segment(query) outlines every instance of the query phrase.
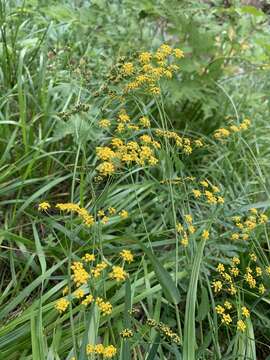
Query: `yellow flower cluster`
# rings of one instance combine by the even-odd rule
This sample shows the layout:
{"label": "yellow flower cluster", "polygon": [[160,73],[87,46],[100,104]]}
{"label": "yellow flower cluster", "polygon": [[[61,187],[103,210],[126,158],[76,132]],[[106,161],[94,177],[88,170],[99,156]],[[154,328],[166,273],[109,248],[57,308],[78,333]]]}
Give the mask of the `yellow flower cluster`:
{"label": "yellow flower cluster", "polygon": [[179,336],[174,332],[172,330],[169,326],[161,322],[157,322],[153,319],[148,319],[146,323],[151,327],[153,327],[165,338],[169,341],[170,341],[178,345],[181,343],[181,340]]}
{"label": "yellow flower cluster", "polygon": [[230,238],[232,240],[236,240],[240,239],[244,240],[248,240],[252,231],[254,231],[258,225],[265,224],[266,224],[268,220],[268,216],[266,214],[260,213],[255,209],[253,208],[254,209],[250,209],[251,214],[252,215],[240,217],[242,216],[236,216],[232,217],[232,219],[234,223],[234,229],[231,233]]}
{"label": "yellow flower cluster", "polygon": [[86,263],[90,262],[95,261],[95,255],[93,254],[86,253],[82,258],[82,260],[86,262]]}
{"label": "yellow flower cluster", "polygon": [[[230,325],[231,324],[233,320],[230,313],[226,313],[226,309],[228,311],[233,309],[233,307],[231,303],[227,301],[225,301],[223,306],[221,305],[217,305],[215,308],[217,314],[220,315],[222,324]],[[246,328],[246,326],[245,322],[241,319],[240,318],[237,322],[237,330],[244,332]],[[242,306],[241,311],[241,316],[245,318],[245,319],[250,317],[250,312],[246,306]]]}
{"label": "yellow flower cluster", "polygon": [[128,262],[129,263],[133,262],[134,260],[134,256],[130,250],[127,250],[125,249],[121,251],[120,254],[120,255],[123,260]]}
{"label": "yellow flower cluster", "polygon": [[51,204],[50,206],[49,202],[44,201],[44,202],[39,203],[38,207],[38,211],[46,211],[50,209],[51,208]]}
{"label": "yellow flower cluster", "polygon": [[120,332],[120,336],[125,339],[128,338],[134,337],[132,336],[134,335],[132,330],[130,329],[124,329]]}
{"label": "yellow flower cluster", "polygon": [[[122,168],[127,165],[135,165],[144,166],[146,165],[153,166],[157,164],[158,160],[155,155],[155,150],[160,148],[160,144],[156,141],[152,139],[149,135],[143,135],[139,137],[139,141],[128,141],[126,144],[121,138],[113,138],[110,145],[96,148],[96,152],[98,159],[103,162],[96,167],[101,176],[106,176],[114,174],[116,170]],[[121,118],[123,118],[123,113]]]}
{"label": "yellow flower cluster", "polygon": [[127,80],[124,90],[127,93],[138,89],[142,89],[146,92],[156,95],[160,95],[159,81],[163,78],[171,79],[174,72],[179,68],[176,64],[169,63],[168,59],[184,57],[184,53],[178,48],[174,49],[166,44],[162,44],[155,53],[145,52],[140,53],[138,57],[133,60],[133,62],[127,62],[123,64],[120,71],[123,78]]}
{"label": "yellow flower cluster", "polygon": [[92,226],[94,223],[94,218],[85,208],[81,208],[79,205],[72,203],[57,203],[55,207],[61,211],[64,212],[72,213],[76,213],[82,220],[84,224],[88,227]]}
{"label": "yellow flower cluster", "polygon": [[165,138],[173,141],[178,148],[182,149],[184,153],[188,155],[192,153],[193,149],[193,146],[197,147],[201,147],[204,145],[203,144],[202,140],[198,139],[193,141],[189,138],[185,137],[182,137],[175,132],[173,131],[163,130],[158,128],[155,132],[158,137]]}
{"label": "yellow flower cluster", "polygon": [[218,186],[214,185],[212,185],[207,179],[199,182],[199,189],[192,189],[192,192],[195,198],[204,198],[208,204],[213,205],[219,204],[223,204],[224,203],[224,199],[220,194],[221,191]]}
{"label": "yellow flower cluster", "polygon": [[69,301],[66,299],[64,298],[62,298],[58,300],[57,301],[55,304],[55,309],[60,313],[61,313],[65,312],[69,305]]}
{"label": "yellow flower cluster", "polygon": [[90,276],[86,270],[84,268],[82,263],[80,262],[73,262],[72,266],[71,264],[71,269],[73,273],[72,276],[72,278],[76,286],[77,287],[82,286],[80,285],[86,284]]}
{"label": "yellow flower cluster", "polygon": [[233,125],[232,125],[228,128],[221,128],[216,130],[213,135],[215,139],[219,140],[223,140],[227,138],[234,133],[246,130],[250,127],[250,123],[251,123],[249,119],[244,119],[240,125],[239,126]]}
{"label": "yellow flower cluster", "polygon": [[104,358],[107,359],[112,358],[116,355],[117,351],[117,349],[112,345],[104,346],[103,344],[91,345],[93,344],[88,344],[86,348],[86,351],[87,355],[96,354],[96,355],[100,355]]}
{"label": "yellow flower cluster", "polygon": [[110,302],[103,301],[105,300],[100,297],[97,297],[95,302],[99,309],[102,315],[110,315],[112,312],[112,306]]}
{"label": "yellow flower cluster", "polygon": [[102,262],[97,264],[92,270],[91,268],[91,274],[92,274],[94,278],[97,278],[101,275],[102,271],[108,267],[108,264],[106,262],[102,261]]}
{"label": "yellow flower cluster", "polygon": [[127,277],[128,275],[122,267],[118,266],[113,266],[112,272],[109,275],[109,277],[117,281],[117,282],[124,281]]}

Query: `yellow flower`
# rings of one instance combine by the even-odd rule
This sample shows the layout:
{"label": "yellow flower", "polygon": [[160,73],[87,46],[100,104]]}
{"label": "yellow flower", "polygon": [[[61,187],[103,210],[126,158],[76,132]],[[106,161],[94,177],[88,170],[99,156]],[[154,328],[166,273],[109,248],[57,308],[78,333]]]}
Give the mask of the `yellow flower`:
{"label": "yellow flower", "polygon": [[144,116],[140,118],[139,121],[140,125],[146,128],[149,128],[151,124],[150,125],[150,121],[148,117]]}
{"label": "yellow flower", "polygon": [[218,314],[222,315],[225,311],[224,307],[220,306],[222,305],[217,305],[215,308],[215,309],[217,313]]}
{"label": "yellow flower", "polygon": [[208,240],[209,238],[209,231],[207,230],[203,230],[202,237],[204,240]]}
{"label": "yellow flower", "polygon": [[262,269],[260,267],[256,267],[256,276],[262,276]]}
{"label": "yellow flower", "polygon": [[231,236],[231,240],[238,240],[240,236],[238,233],[233,233]]}
{"label": "yellow flower", "polygon": [[222,317],[221,322],[227,324],[225,325],[229,325],[232,321],[232,319],[230,315],[228,314],[222,314]]}
{"label": "yellow flower", "polygon": [[250,208],[249,210],[252,214],[257,215],[258,212],[256,208]]}
{"label": "yellow flower", "polygon": [[102,315],[110,315],[112,312],[112,306],[110,302],[106,302],[101,298],[99,297],[96,299],[96,303]]}
{"label": "yellow flower", "polygon": [[181,233],[184,229],[182,224],[178,222],[176,225],[176,231],[180,233],[180,231]]}
{"label": "yellow flower", "polygon": [[111,174],[115,173],[115,166],[110,162],[104,161],[106,162],[101,163],[97,168],[97,169],[101,175],[106,176],[113,175]]}
{"label": "yellow flower", "polygon": [[124,219],[128,218],[129,214],[128,215],[128,211],[124,210],[121,210],[119,214],[119,216],[123,219]]}
{"label": "yellow flower", "polygon": [[63,296],[67,295],[69,291],[69,289],[67,285],[63,290],[62,293]]}
{"label": "yellow flower", "polygon": [[140,54],[139,57],[139,61],[144,64],[146,64],[150,62],[152,56],[151,53],[147,52],[144,52]]}
{"label": "yellow flower", "polygon": [[82,289],[78,289],[74,292],[74,296],[76,299],[80,299],[84,297],[84,291]]}
{"label": "yellow flower", "polygon": [[209,185],[207,181],[204,180],[199,183],[202,185],[202,186],[207,188],[208,186],[209,188]]}
{"label": "yellow flower", "polygon": [[38,207],[38,211],[46,211],[51,208],[51,204],[50,206],[49,202],[45,202],[47,201],[39,203]]}
{"label": "yellow flower", "polygon": [[267,223],[268,219],[268,216],[264,214],[261,214],[259,217],[259,221],[258,219],[259,224],[263,224]]}
{"label": "yellow flower", "polygon": [[229,287],[228,291],[231,295],[235,295],[237,292],[237,291],[234,285],[231,284],[230,289]]}
{"label": "yellow flower", "polygon": [[96,255],[87,253],[82,257],[82,261],[83,259],[86,263],[87,262],[95,261],[95,256]]}
{"label": "yellow flower", "polygon": [[265,270],[268,276],[269,274],[270,276],[270,266],[267,266],[265,269]]}
{"label": "yellow flower", "polygon": [[130,329],[123,329],[120,334],[121,337],[125,339],[126,338],[131,338],[133,335],[133,331]]}
{"label": "yellow flower", "polygon": [[112,345],[108,345],[110,346],[106,346],[103,351],[103,357],[106,358],[111,358],[115,356],[117,352],[117,349]]}
{"label": "yellow flower", "polygon": [[186,215],[184,215],[185,221],[189,224],[191,224],[193,220],[192,217],[192,215],[188,214]]}
{"label": "yellow flower", "polygon": [[242,310],[242,315],[246,318],[250,317],[250,313],[248,309],[246,309],[248,308],[244,306],[240,309]]}
{"label": "yellow flower", "polygon": [[264,285],[262,284],[260,284],[259,287],[259,293],[263,295],[264,294],[266,290]]}
{"label": "yellow flower", "polygon": [[237,323],[237,330],[241,332],[245,332],[246,328],[246,325],[243,320],[238,320]]}
{"label": "yellow flower", "polygon": [[113,270],[112,271],[109,275],[112,279],[114,279],[118,282],[123,281],[127,278],[127,274],[122,267],[118,266],[113,266]]}
{"label": "yellow flower", "polygon": [[195,198],[199,198],[201,195],[201,191],[199,190],[193,189],[192,191],[194,195]]}
{"label": "yellow flower", "polygon": [[219,128],[221,129],[217,129],[214,134],[214,138],[218,139],[218,140],[223,138],[227,138],[230,134],[230,131],[224,128]]}
{"label": "yellow flower", "polygon": [[240,259],[237,257],[233,257],[232,262],[235,266],[236,265],[240,264]]}
{"label": "yellow flower", "polygon": [[222,288],[222,284],[221,281],[213,281],[212,286],[214,288],[214,292],[216,293],[220,292]]}
{"label": "yellow flower", "polygon": [[90,295],[87,295],[83,301],[80,303],[85,306],[86,306],[90,304],[94,301],[94,299],[93,295],[89,294]]}
{"label": "yellow flower", "polygon": [[184,53],[181,49],[177,48],[175,49],[173,50],[175,51],[173,51],[176,58],[183,58],[184,57]]}
{"label": "yellow flower", "polygon": [[104,129],[109,127],[110,125],[110,120],[106,119],[101,119],[99,122],[99,127],[104,128]]}
{"label": "yellow flower", "polygon": [[134,71],[134,65],[130,62],[123,64],[122,69],[122,73],[123,71],[124,75],[128,75],[127,76],[132,74]]}
{"label": "yellow flower", "polygon": [[130,250],[123,250],[120,252],[120,256],[121,256],[123,260],[128,261],[126,262],[130,263],[134,261],[134,257]]}
{"label": "yellow flower", "polygon": [[225,301],[224,303],[224,307],[229,310],[233,309],[232,308],[232,304],[228,301]]}
{"label": "yellow flower", "polygon": [[225,268],[223,264],[221,263],[219,263],[216,269],[219,273],[221,273],[225,271]]}
{"label": "yellow flower", "polygon": [[82,285],[87,283],[88,280],[90,275],[87,272],[83,267],[83,264],[80,262],[73,262],[72,266],[71,264],[71,269],[73,272],[72,278],[75,283],[76,286],[78,287]]}
{"label": "yellow flower", "polygon": [[55,305],[55,309],[60,313],[61,313],[65,312],[69,305],[69,301],[67,299],[63,298],[57,301]]}
{"label": "yellow flower", "polygon": [[108,211],[110,215],[115,215],[116,213],[116,209],[112,207],[110,207],[109,206]]}
{"label": "yellow flower", "polygon": [[114,151],[110,148],[106,146],[104,147],[96,147],[96,153],[98,158],[104,161],[108,160],[112,160],[116,155]]}
{"label": "yellow flower", "polygon": [[190,225],[189,227],[188,225],[188,230],[190,234],[191,234],[195,233],[196,229],[194,226]]}
{"label": "yellow flower", "polygon": [[91,270],[91,272],[94,278],[96,278],[100,276],[102,271],[108,266],[103,260],[102,262],[96,265],[96,267]]}

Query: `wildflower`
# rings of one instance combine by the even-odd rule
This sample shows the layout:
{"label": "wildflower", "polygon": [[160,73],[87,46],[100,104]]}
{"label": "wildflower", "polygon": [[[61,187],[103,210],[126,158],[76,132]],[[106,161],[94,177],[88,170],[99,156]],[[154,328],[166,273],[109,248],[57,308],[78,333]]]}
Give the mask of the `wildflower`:
{"label": "wildflower", "polygon": [[150,136],[148,135],[142,135],[140,138],[141,141],[145,143],[149,143],[148,144],[152,142],[152,140]]}
{"label": "wildflower", "polygon": [[207,230],[203,230],[202,237],[204,240],[208,240],[209,238],[209,231]]}
{"label": "wildflower", "polygon": [[225,301],[224,303],[224,307],[229,310],[233,309],[232,308],[232,304],[228,301]]}
{"label": "wildflower", "polygon": [[192,191],[194,195],[195,198],[199,198],[201,195],[201,191],[199,190],[193,189]]}
{"label": "wildflower", "polygon": [[229,325],[232,321],[232,319],[230,315],[228,314],[224,314],[226,313],[222,314],[222,317],[221,322],[227,324],[225,325]]}
{"label": "wildflower", "polygon": [[95,256],[96,255],[87,253],[82,257],[82,261],[83,259],[86,263],[87,262],[95,261]]}
{"label": "wildflower", "polygon": [[270,276],[270,266],[267,266],[265,269],[265,270],[268,276],[269,274]]}
{"label": "wildflower", "polygon": [[124,210],[121,210],[119,214],[119,216],[123,219],[124,219],[128,218],[129,214],[128,215],[128,211]]}
{"label": "wildflower", "polygon": [[207,197],[207,202],[210,204],[216,204],[217,202],[217,200],[215,196],[211,192],[206,190],[205,193],[206,199]]}
{"label": "wildflower", "polygon": [[177,48],[175,49],[173,50],[175,51],[173,51],[176,58],[183,58],[184,57],[184,53],[181,49]]}
{"label": "wildflower", "polygon": [[233,218],[232,216],[232,220],[237,223],[241,221],[241,217],[239,216],[234,216]]}
{"label": "wildflower", "polygon": [[256,270],[256,276],[262,276],[262,269],[261,268],[257,266],[255,270]]}
{"label": "wildflower", "polygon": [[80,262],[73,262],[71,269],[73,272],[72,278],[75,283],[76,286],[78,287],[82,285],[87,283],[88,280],[90,275],[87,272],[83,267],[83,264]]}
{"label": "wildflower", "polygon": [[110,120],[106,119],[101,119],[99,122],[99,127],[103,128],[105,129],[109,127],[111,123],[110,124]]}
{"label": "wildflower", "polygon": [[108,266],[103,260],[102,262],[96,265],[96,267],[91,270],[91,272],[94,278],[96,278],[100,276],[102,271]]}
{"label": "wildflower", "polygon": [[221,273],[225,271],[225,268],[223,264],[221,263],[219,263],[216,269],[219,273]]}
{"label": "wildflower", "polygon": [[152,55],[148,52],[144,52],[140,54],[139,57],[139,61],[144,64],[146,64],[150,62]]}
{"label": "wildflower", "polygon": [[266,290],[264,285],[262,284],[259,285],[259,289],[258,289],[260,294],[264,295],[262,294],[264,294]]}
{"label": "wildflower", "polygon": [[245,280],[248,284],[250,288],[255,288],[256,286],[256,281],[250,273],[246,273],[248,274],[245,274],[244,278]]}
{"label": "wildflower", "polygon": [[225,201],[223,197],[222,196],[218,196],[217,198],[217,202],[220,204],[224,204],[224,200]]}
{"label": "wildflower", "polygon": [[108,160],[110,160],[115,157],[115,152],[110,148],[106,146],[104,147],[96,147],[96,153],[98,158],[105,161]]}
{"label": "wildflower", "polygon": [[187,247],[189,242],[188,236],[187,235],[185,231],[183,238],[180,240],[181,245],[185,247]]}
{"label": "wildflower", "polygon": [[154,95],[159,95],[160,93],[161,92],[159,87],[155,86],[151,86],[149,90],[150,90],[150,94],[151,93]]}
{"label": "wildflower", "polygon": [[57,301],[55,305],[55,309],[60,313],[61,313],[65,312],[69,305],[69,301],[67,299],[63,298]]}
{"label": "wildflower", "polygon": [[221,291],[222,287],[222,282],[220,281],[213,281],[212,286],[214,288],[214,292],[217,293]]}
{"label": "wildflower", "polygon": [[263,224],[267,223],[268,219],[268,216],[264,214],[261,214],[259,217],[259,221],[258,219],[259,224]]}
{"label": "wildflower", "polygon": [[110,315],[112,312],[112,306],[110,302],[106,302],[101,298],[99,297],[96,299],[96,303],[102,315]]}
{"label": "wildflower", "polygon": [[234,295],[238,292],[237,291],[234,285],[233,286],[231,283],[230,288],[228,288],[228,292],[232,295]]}
{"label": "wildflower", "polygon": [[207,181],[204,180],[199,183],[202,185],[202,186],[207,188],[209,185]]}
{"label": "wildflower", "polygon": [[133,336],[133,331],[130,329],[124,329],[120,332],[120,336],[125,339],[125,338],[129,338]]}
{"label": "wildflower", "polygon": [[46,211],[50,209],[51,208],[51,204],[50,206],[49,202],[45,202],[47,201],[39,203],[38,207],[38,211]]}
{"label": "wildflower", "polygon": [[192,215],[188,214],[186,215],[184,215],[185,221],[189,224],[191,224],[193,220],[192,217]]}
{"label": "wildflower", "polygon": [[120,256],[121,256],[123,260],[128,261],[126,262],[130,263],[134,261],[134,257],[130,250],[123,250],[120,252]]}
{"label": "wildflower", "polygon": [[211,186],[213,193],[217,193],[220,192],[220,189],[216,186],[213,185]]}
{"label": "wildflower", "polygon": [[188,228],[189,233],[192,234],[196,231],[196,228],[194,226],[190,225]]}
{"label": "wildflower", "polygon": [[258,212],[256,208],[250,208],[249,210],[252,214],[257,215]]}
{"label": "wildflower", "polygon": [[116,213],[116,209],[112,207],[110,207],[109,206],[108,211],[110,215],[115,215]]}
{"label": "wildflower", "polygon": [[80,303],[85,306],[86,306],[90,304],[94,301],[94,299],[93,295],[89,294],[90,295],[87,295],[83,301]]}
{"label": "wildflower", "polygon": [[130,118],[124,109],[120,110],[120,111],[118,115],[118,121],[122,123],[126,123],[130,121]]}
{"label": "wildflower", "polygon": [[243,320],[238,320],[237,323],[237,330],[241,332],[245,332],[246,328],[246,325]]}
{"label": "wildflower", "polygon": [[242,234],[242,239],[245,241],[249,239],[249,235],[247,234]]}
{"label": "wildflower", "polygon": [[110,346],[106,346],[103,351],[103,357],[106,358],[112,358],[116,355],[117,351],[117,349],[112,345],[108,345]]}
{"label": "wildflower", "polygon": [[74,292],[74,296],[76,299],[80,299],[84,297],[84,291],[82,289],[78,289]]}
{"label": "wildflower", "polygon": [[197,138],[194,142],[196,146],[201,147],[203,147],[204,144],[203,144],[202,140],[198,139]]}
{"label": "wildflower", "polygon": [[238,233],[233,233],[231,236],[231,240],[238,240],[240,236]]}
{"label": "wildflower", "polygon": [[109,217],[108,216],[104,216],[101,221],[101,223],[105,225],[106,224],[109,222]]}
{"label": "wildflower", "polygon": [[178,222],[176,225],[176,231],[180,233],[180,231],[181,233],[184,229],[182,224]]}
{"label": "wildflower", "polygon": [[240,264],[240,259],[237,257],[233,257],[232,262],[235,266],[236,265]]}
{"label": "wildflower", "polygon": [[140,125],[146,128],[149,128],[150,126],[150,121],[148,117],[144,116],[140,118],[139,121]]}
{"label": "wildflower", "polygon": [[225,311],[224,307],[220,306],[222,305],[217,305],[215,308],[215,309],[217,313],[218,314],[222,315]]}
{"label": "wildflower", "polygon": [[115,166],[110,162],[104,161],[106,162],[101,163],[97,168],[97,169],[100,173],[101,175],[106,176],[112,175],[115,171]]}
{"label": "wildflower", "polygon": [[230,134],[229,130],[228,130],[224,128],[219,128],[221,129],[217,129],[214,134],[214,138],[218,139],[218,140],[223,138],[227,138]]}
{"label": "wildflower", "polygon": [[86,351],[87,355],[93,354],[95,351],[95,346],[91,344],[88,344],[86,348]]}
{"label": "wildflower", "polygon": [[113,270],[112,271],[109,275],[113,280],[114,278],[117,282],[124,281],[126,279],[127,275],[127,274],[122,267],[118,266],[113,266]]}
{"label": "wildflower", "polygon": [[124,75],[128,75],[127,76],[132,74],[134,71],[134,65],[130,62],[123,64],[122,69],[122,73],[123,71]]}
{"label": "wildflower", "polygon": [[240,309],[242,310],[242,315],[246,318],[250,317],[250,313],[248,309],[246,309],[248,308],[244,306]]}
{"label": "wildflower", "polygon": [[235,277],[239,275],[239,269],[236,267],[231,267],[230,269],[230,273]]}

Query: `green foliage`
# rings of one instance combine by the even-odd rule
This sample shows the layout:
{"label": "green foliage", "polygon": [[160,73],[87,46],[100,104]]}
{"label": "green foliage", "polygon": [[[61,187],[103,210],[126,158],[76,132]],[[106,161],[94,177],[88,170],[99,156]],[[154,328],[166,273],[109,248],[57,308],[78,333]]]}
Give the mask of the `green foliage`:
{"label": "green foliage", "polygon": [[[268,266],[270,245],[267,226],[256,229],[248,245],[228,240],[231,227],[230,216],[246,213],[251,207],[266,212],[270,202],[268,173],[269,169],[269,43],[268,14],[252,6],[236,1],[233,6],[225,6],[223,1],[160,0],[88,1],[11,1],[0,0],[0,256],[1,262],[0,303],[0,357],[7,360],[86,359],[85,344],[99,342],[112,343],[118,347],[118,359],[158,360],[173,359],[264,359],[268,356],[270,335],[268,291],[260,296],[243,287],[239,292],[238,306],[245,301],[251,312],[246,333],[240,334],[232,327],[221,325],[215,310],[218,300],[211,286],[217,263],[227,264],[230,258],[238,254],[243,264],[248,265],[248,250],[256,252],[261,268]],[[131,61],[141,51],[155,50],[164,42],[183,49],[185,57],[179,60],[180,70],[172,80],[162,82],[162,96],[155,98],[142,94],[129,99],[126,107],[134,120],[147,113],[156,128],[175,129],[182,135],[195,139],[200,137],[208,145],[186,157],[165,138],[159,153],[159,164],[154,168],[127,168],[119,175],[97,182],[95,147],[108,143],[109,135],[97,126],[97,122],[106,114],[115,119],[121,105],[111,98],[109,91],[121,91],[117,85],[109,83],[109,75],[124,61]],[[66,313],[59,315],[53,307],[70,281],[70,263],[85,253],[95,251],[100,258],[114,259],[125,247],[135,253],[135,262],[129,265],[130,275],[126,283],[116,284],[112,281],[96,287],[107,294],[113,306],[113,313],[108,321],[101,317],[95,305],[82,312],[79,305],[69,307]],[[37,211],[38,203],[44,200],[54,203],[74,202],[96,214],[98,210],[112,206],[120,210],[126,209],[131,216],[122,222],[114,218],[108,225],[88,230],[73,216],[60,216],[54,208],[49,217]],[[203,199],[193,199],[192,190],[205,177],[220,187],[225,197],[225,206],[213,208]],[[176,226],[186,213],[193,213],[197,229],[191,237],[188,248],[183,248],[175,231]],[[246,116],[252,120],[251,129],[233,136],[227,141],[219,142],[212,136],[216,128],[229,128],[231,119],[238,126]],[[170,342],[155,328],[148,327],[146,319],[169,325],[180,338],[180,345]],[[118,338],[122,328],[136,329],[134,337],[127,340]],[[201,240],[202,231],[207,228],[212,227],[209,240]],[[264,283],[269,290],[270,281],[267,277]],[[195,185],[187,179],[195,176]],[[130,317],[131,308],[138,310]]]}

